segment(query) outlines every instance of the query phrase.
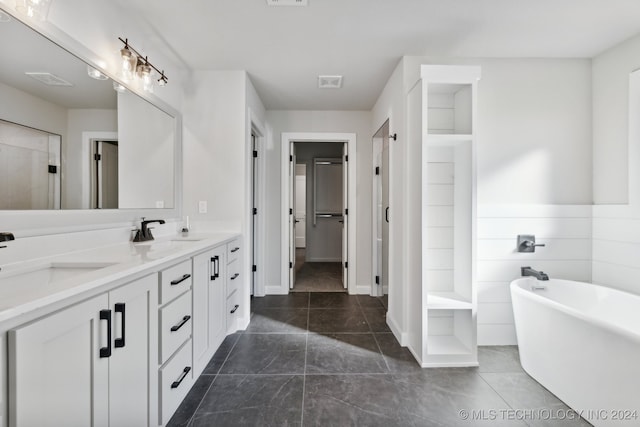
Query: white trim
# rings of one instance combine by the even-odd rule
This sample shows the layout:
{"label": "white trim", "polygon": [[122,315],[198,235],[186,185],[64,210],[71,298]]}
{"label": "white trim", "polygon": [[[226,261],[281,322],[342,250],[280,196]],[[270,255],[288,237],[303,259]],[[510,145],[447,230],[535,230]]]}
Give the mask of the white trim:
{"label": "white trim", "polygon": [[82,181],[81,190],[81,202],[84,209],[91,209],[91,190],[95,184],[95,179],[92,172],[95,168],[92,165],[94,150],[91,143],[96,140],[105,140],[118,141],[118,133],[105,131],[106,132],[82,132],[81,159],[82,159],[81,170]]}
{"label": "white trim", "polygon": [[402,347],[406,347],[408,342],[408,334],[401,332],[400,328],[389,315],[389,313],[387,310],[386,322],[392,332],[399,343]]}
{"label": "white trim", "polygon": [[[247,248],[251,249],[249,246],[254,240],[257,247],[253,249],[256,254],[256,260],[257,270],[255,274],[254,291],[254,296],[265,296],[265,291],[266,273],[265,246],[266,236],[265,229],[266,225],[265,216],[265,196],[266,192],[265,183],[265,161],[266,132],[264,125],[249,106],[247,113],[248,119],[248,128],[246,140],[247,146],[248,175],[251,179],[248,180],[247,201],[247,231],[255,232],[252,228],[253,216],[251,211],[252,205],[252,188],[254,180],[252,166],[252,152],[253,150],[251,138],[253,132],[256,136],[256,150],[258,151],[257,164],[257,176],[258,187],[255,189],[256,193],[256,207],[258,211],[257,218],[257,234],[253,240],[252,235],[248,232]],[[251,254],[250,249],[245,252],[248,275],[252,275]]]}
{"label": "white trim", "polygon": [[357,223],[356,196],[357,171],[356,152],[356,133],[304,132],[297,132],[293,133],[283,132],[281,139],[281,233],[282,237],[281,244],[281,274],[282,282],[278,294],[287,294],[289,290],[289,239],[289,150],[291,142],[342,142],[347,144],[347,152],[349,157],[348,182],[348,205],[349,212],[347,221],[350,221],[348,229],[348,247],[347,260],[349,264],[348,273],[348,294],[357,294],[356,275],[356,249],[357,245],[356,234]]}

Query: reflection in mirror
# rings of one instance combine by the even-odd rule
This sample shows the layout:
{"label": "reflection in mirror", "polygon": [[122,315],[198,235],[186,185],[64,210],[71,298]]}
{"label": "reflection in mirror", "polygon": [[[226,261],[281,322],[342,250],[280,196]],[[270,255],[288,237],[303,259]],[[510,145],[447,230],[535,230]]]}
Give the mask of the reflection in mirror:
{"label": "reflection in mirror", "polygon": [[0,209],[24,210],[33,209],[74,209],[173,208],[175,196],[175,118],[111,80],[70,53],[14,18],[0,24],[0,101]]}
{"label": "reflection in mirror", "polygon": [[0,209],[18,209],[22,210],[41,209],[60,209],[60,162],[61,140],[60,135],[56,135],[8,122],[0,120]]}

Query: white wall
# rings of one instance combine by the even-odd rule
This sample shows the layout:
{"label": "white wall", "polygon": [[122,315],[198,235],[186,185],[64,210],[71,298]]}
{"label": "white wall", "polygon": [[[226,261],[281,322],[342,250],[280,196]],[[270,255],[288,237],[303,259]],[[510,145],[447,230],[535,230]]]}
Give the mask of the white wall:
{"label": "white wall", "polygon": [[[551,278],[566,279],[587,282],[591,282],[591,205],[479,205],[478,210],[477,276],[478,314],[478,344],[483,345],[512,345],[517,343],[515,331],[509,284],[514,279],[520,276],[520,267],[527,266],[547,272]],[[537,247],[535,253],[517,253],[516,238],[517,234],[535,234],[537,243],[543,243],[546,247]]]}
{"label": "white wall", "polygon": [[591,61],[587,59],[494,59],[437,60],[432,58],[408,57],[405,76],[410,85],[419,79],[419,64],[468,64],[482,66],[482,76],[478,88],[478,203],[585,204],[592,204],[591,172],[592,168],[591,139]]}
{"label": "white wall", "polygon": [[[637,119],[640,114],[640,72],[635,71],[637,64],[632,58],[637,55],[637,49],[640,44],[640,37],[611,49],[594,60],[594,86],[606,83],[611,85],[612,91],[611,96],[594,97],[594,129],[598,127],[597,139],[594,139],[594,152],[603,150],[611,143],[611,150],[618,153],[620,158],[609,158],[614,166],[622,169],[625,173],[618,175],[605,172],[605,165],[599,165],[599,173],[594,175],[594,187],[617,194],[628,201],[628,205],[594,205],[593,210],[593,282],[634,293],[640,295],[640,124]],[[611,138],[600,139],[607,132]],[[602,86],[597,93],[606,92]],[[625,125],[622,130],[615,127],[617,122],[618,127]],[[621,186],[627,193],[619,192]]]}
{"label": "white wall", "polygon": [[50,133],[61,135],[63,138],[63,144],[66,137],[67,127],[67,109],[34,96],[10,86],[0,83],[0,118],[4,120],[46,131]]}
{"label": "white wall", "polygon": [[405,94],[409,88],[404,87],[404,70],[406,59],[403,57],[390,77],[372,110],[372,119],[370,132],[373,136],[388,119],[391,134],[397,133],[397,140],[389,142],[389,216],[390,220],[389,229],[389,265],[388,308],[387,321],[403,345],[406,345],[407,313],[405,309],[406,283],[406,267],[405,246],[406,236],[403,229],[404,207],[404,192],[406,176],[404,172],[406,133],[404,118],[406,101]]}
{"label": "white wall", "polygon": [[[357,133],[357,189],[356,200],[358,216],[357,234],[358,244],[356,279],[356,285],[362,287],[370,287],[372,278],[371,271],[371,166],[371,139],[373,134],[370,129],[371,116],[370,112],[358,111],[282,111],[268,110],[265,117],[271,129],[272,139],[265,152],[266,162],[265,180],[266,190],[266,240],[270,248],[279,247],[283,234],[280,227],[281,201],[280,189],[281,157],[281,133],[286,132],[326,132]],[[280,251],[268,250],[266,261],[266,286],[279,288],[285,278],[281,278],[281,268],[284,261],[280,259]]]}
{"label": "white wall", "polygon": [[608,50],[593,58],[593,194],[595,204],[626,204],[628,200],[628,181],[629,177],[628,162],[628,140],[629,118],[628,112],[629,92],[629,72],[640,68],[640,36],[636,36]]}

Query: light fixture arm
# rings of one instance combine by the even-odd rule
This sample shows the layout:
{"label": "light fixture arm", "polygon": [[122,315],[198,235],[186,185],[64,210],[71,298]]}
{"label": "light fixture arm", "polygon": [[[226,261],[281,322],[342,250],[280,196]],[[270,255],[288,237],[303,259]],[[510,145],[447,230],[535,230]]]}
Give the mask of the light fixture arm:
{"label": "light fixture arm", "polygon": [[118,39],[124,44],[124,48],[132,52],[137,57],[137,62],[143,64],[152,68],[160,76],[157,81],[158,81],[160,85],[164,85],[168,83],[168,77],[165,75],[164,70],[160,70],[149,61],[147,56],[143,56],[130,45],[127,38],[124,39],[120,37]]}

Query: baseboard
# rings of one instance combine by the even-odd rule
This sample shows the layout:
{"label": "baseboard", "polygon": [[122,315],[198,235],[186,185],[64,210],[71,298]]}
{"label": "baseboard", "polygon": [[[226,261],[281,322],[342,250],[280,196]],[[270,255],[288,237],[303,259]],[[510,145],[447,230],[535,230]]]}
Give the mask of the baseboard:
{"label": "baseboard", "polygon": [[387,313],[386,320],[387,324],[391,330],[391,331],[402,347],[406,347],[408,339],[407,334],[401,332],[401,330],[389,315],[388,311]]}
{"label": "baseboard", "polygon": [[285,286],[265,286],[265,295],[286,295],[289,293],[289,289]]}
{"label": "baseboard", "polygon": [[356,294],[361,295],[370,295],[371,293],[371,287],[367,285],[357,285],[356,288]]}
{"label": "baseboard", "polygon": [[342,258],[325,258],[311,257],[304,260],[307,262],[342,262]]}

